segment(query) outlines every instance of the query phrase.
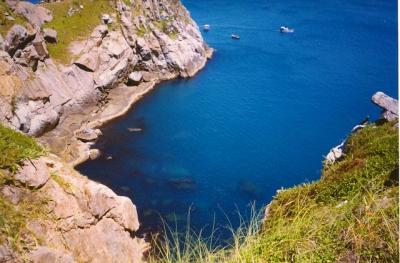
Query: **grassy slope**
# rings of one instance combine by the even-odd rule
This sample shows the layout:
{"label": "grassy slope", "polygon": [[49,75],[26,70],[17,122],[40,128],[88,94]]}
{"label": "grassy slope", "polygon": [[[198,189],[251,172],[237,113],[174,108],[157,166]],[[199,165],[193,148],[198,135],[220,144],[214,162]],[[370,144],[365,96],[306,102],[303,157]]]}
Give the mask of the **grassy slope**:
{"label": "grassy slope", "polygon": [[398,129],[393,128],[393,123],[387,123],[379,126],[371,125],[353,135],[349,139],[345,158],[331,166],[325,166],[321,179],[315,182],[301,185],[280,192],[270,205],[268,218],[264,225],[260,226],[255,215],[251,224],[233,231],[233,244],[225,249],[214,249],[206,242],[210,241],[195,236],[191,237],[184,236],[180,243],[176,241],[179,237],[158,247],[158,256],[152,256],[149,262],[339,262],[392,262],[398,262],[399,255],[398,238]]}
{"label": "grassy slope", "polygon": [[[14,205],[0,195],[0,245],[8,239],[17,251],[21,252],[32,240],[26,227],[27,220],[44,216],[45,210],[42,208],[46,200],[39,195],[34,194],[26,197],[17,205]],[[37,158],[45,153],[44,149],[31,138],[20,133],[4,127],[0,125],[0,188],[5,185],[13,185],[18,183],[13,180],[13,175],[24,160]]]}
{"label": "grassy slope", "polygon": [[[5,2],[5,0],[0,0],[0,34],[4,37],[6,37],[6,35],[9,29],[15,24],[20,24],[26,26],[27,26],[27,23],[25,18],[21,16],[14,14],[12,11]],[[12,17],[14,18],[14,21],[8,20],[6,17],[5,13],[7,13]]]}
{"label": "grassy slope", "polygon": [[[54,44],[48,44],[48,49],[51,57],[62,63],[69,63],[71,59],[71,55],[68,49],[69,46],[73,41],[81,39],[90,35],[94,28],[101,23],[100,20],[102,14],[107,13],[111,14],[114,10],[112,6],[112,1],[108,0],[64,0],[66,1],[44,4],[44,6],[53,12],[53,20],[49,23],[45,24],[43,28],[51,28],[56,30],[58,34],[58,43]],[[70,16],[67,15],[70,8],[81,10]],[[83,9],[78,8],[82,5]]]}

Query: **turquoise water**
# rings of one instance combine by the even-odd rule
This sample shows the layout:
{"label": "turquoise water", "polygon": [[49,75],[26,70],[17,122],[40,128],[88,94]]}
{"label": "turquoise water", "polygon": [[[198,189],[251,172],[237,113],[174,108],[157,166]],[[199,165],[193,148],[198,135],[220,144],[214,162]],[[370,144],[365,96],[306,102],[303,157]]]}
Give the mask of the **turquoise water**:
{"label": "turquoise water", "polygon": [[[131,109],[129,113],[102,128],[104,134],[96,145],[104,152],[100,159],[83,164],[77,168],[91,178],[106,184],[119,194],[131,197],[138,209],[143,232],[158,228],[160,214],[171,222],[176,218],[181,228],[190,206],[192,210],[191,221],[196,230],[215,222],[219,226],[226,226],[228,216],[237,225],[236,209],[246,214],[249,209],[249,203],[255,201],[258,208],[268,203],[278,189],[318,179],[324,154],[344,139],[351,128],[368,115],[376,119],[380,110],[370,102],[371,96],[377,89],[397,98],[397,1],[361,1],[349,0],[309,1],[300,0],[282,1],[205,0],[201,1],[185,0],[185,4],[199,25],[210,24],[211,30],[203,34],[209,45],[216,49],[215,55],[204,70],[192,79],[171,81],[163,84]],[[296,30],[293,34],[279,34],[280,25],[288,25]],[[241,39],[236,41],[229,38],[232,33],[240,34]],[[143,132],[130,132],[127,128],[142,128]]]}

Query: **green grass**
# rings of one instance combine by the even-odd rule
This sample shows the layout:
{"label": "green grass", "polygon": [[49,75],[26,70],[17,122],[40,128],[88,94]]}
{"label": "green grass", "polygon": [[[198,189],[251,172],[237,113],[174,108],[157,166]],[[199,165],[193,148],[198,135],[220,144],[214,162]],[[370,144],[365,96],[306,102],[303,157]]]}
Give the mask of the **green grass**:
{"label": "green grass", "polygon": [[254,212],[249,224],[244,222],[239,228],[232,231],[232,243],[225,247],[214,247],[210,239],[188,231],[181,236],[167,227],[163,236],[173,237],[157,244],[149,258],[149,262],[288,262],[398,262],[399,255],[398,236],[399,209],[398,196],[398,130],[393,127],[394,123],[387,123],[379,126],[371,125],[349,137],[345,159],[330,166],[325,166],[320,180],[298,186],[279,192],[270,204],[268,217],[265,223],[261,225],[258,214]]}
{"label": "green grass", "polygon": [[[38,242],[26,227],[27,221],[37,218],[42,218],[47,216],[47,211],[45,205],[48,200],[37,192],[32,192],[25,197],[16,205],[11,204],[10,202],[0,195],[0,244],[8,240],[16,251],[22,253],[27,246],[32,245],[32,242]],[[35,140],[21,133],[0,125],[0,188],[6,185],[14,185],[13,175],[24,161],[28,159],[35,159],[47,153]],[[23,192],[25,190],[21,188]]]}
{"label": "green grass", "polygon": [[[5,37],[9,29],[15,24],[20,24],[26,26],[27,22],[25,18],[21,16],[14,14],[12,11],[5,2],[5,0],[0,0],[0,34],[4,37]],[[16,20],[12,21],[11,21],[6,18],[5,14],[6,12],[12,17]]]}
{"label": "green grass", "polygon": [[177,18],[173,17],[170,17],[170,18],[157,21],[154,21],[153,24],[160,30],[165,34],[169,36],[172,39],[176,39],[177,35],[177,32],[175,28],[171,28],[172,21]]}
{"label": "green grass", "polygon": [[34,159],[39,157],[45,153],[45,151],[34,139],[27,136],[19,132],[10,129],[0,125],[0,173],[6,171],[14,173],[22,163],[24,161],[28,159]]}
{"label": "green grass", "polygon": [[[113,9],[113,1],[109,0],[64,0],[66,1],[44,4],[44,6],[53,12],[53,20],[43,26],[46,28],[51,28],[56,30],[58,34],[58,42],[54,44],[49,44],[48,49],[51,57],[62,63],[70,63],[73,58],[69,51],[69,45],[76,40],[83,39],[91,34],[94,28],[101,23],[101,14],[106,13],[110,14],[116,11]],[[71,16],[68,16],[68,11],[71,7],[80,10]],[[78,8],[81,4],[85,7],[82,9]],[[114,21],[115,24],[118,21]]]}
{"label": "green grass", "polygon": [[68,192],[68,191],[72,190],[72,185],[68,182],[62,177],[56,174],[57,173],[52,173],[51,176],[52,179],[60,186],[65,190]]}

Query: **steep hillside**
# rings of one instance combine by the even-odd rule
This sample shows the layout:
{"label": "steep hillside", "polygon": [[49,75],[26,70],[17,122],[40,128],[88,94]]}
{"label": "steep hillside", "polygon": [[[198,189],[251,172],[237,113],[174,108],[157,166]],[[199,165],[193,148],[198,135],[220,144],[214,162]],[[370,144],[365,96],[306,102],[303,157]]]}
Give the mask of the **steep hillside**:
{"label": "steep hillside", "polygon": [[134,236],[139,227],[139,223],[136,208],[129,198],[118,196],[110,189],[102,185],[89,180],[81,175],[65,164],[57,157],[48,153],[32,139],[20,133],[0,125],[0,195],[0,262],[141,262],[143,255],[148,246],[143,240]]}

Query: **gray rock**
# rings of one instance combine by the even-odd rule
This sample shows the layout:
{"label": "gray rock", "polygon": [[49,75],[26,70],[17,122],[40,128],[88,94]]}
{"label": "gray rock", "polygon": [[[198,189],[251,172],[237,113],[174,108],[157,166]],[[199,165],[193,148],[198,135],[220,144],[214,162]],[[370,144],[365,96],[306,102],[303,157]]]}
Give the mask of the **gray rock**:
{"label": "gray rock", "polygon": [[10,55],[14,55],[15,51],[18,49],[22,49],[29,41],[33,39],[33,36],[29,34],[26,28],[20,25],[17,24],[12,26],[10,30],[8,32],[6,38],[6,42],[7,44],[5,49]]}
{"label": "gray rock", "polygon": [[388,121],[393,121],[398,119],[398,115],[389,111],[384,111],[382,114],[382,118],[386,119]]}
{"label": "gray rock", "polygon": [[0,50],[5,50],[5,46],[6,44],[4,39],[0,33]]}
{"label": "gray rock", "polygon": [[4,263],[13,262],[19,262],[17,261],[13,261],[15,260],[15,256],[14,252],[11,248],[11,247],[6,244],[2,244],[1,246],[0,244],[0,262],[6,262]]}
{"label": "gray rock", "polygon": [[23,194],[21,189],[12,185],[5,185],[5,186],[1,188],[0,192],[2,196],[9,200],[11,203],[15,205],[18,204],[21,199]]}
{"label": "gray rock", "polygon": [[128,85],[137,85],[141,82],[143,78],[143,74],[140,72],[135,71],[135,72],[130,73],[128,77]]}
{"label": "gray rock", "polygon": [[42,6],[36,5],[26,1],[18,1],[18,2],[13,8],[14,13],[24,16],[28,21],[28,22],[36,28],[40,28],[45,22],[50,22],[52,19],[52,15],[50,11]]}
{"label": "gray rock", "polygon": [[102,20],[104,24],[108,24],[112,23],[112,20],[109,14],[104,14],[101,16],[101,20]]}
{"label": "gray rock", "polygon": [[97,26],[91,36],[91,37],[96,38],[104,38],[108,33],[108,27],[105,25],[100,25],[98,26]]}
{"label": "gray rock", "polygon": [[390,121],[397,119],[398,119],[398,101],[395,99],[387,95],[382,92],[376,92],[372,97],[372,101],[377,105],[383,109],[382,117],[387,120]]}
{"label": "gray rock", "polygon": [[344,156],[345,146],[345,142],[342,142],[342,143],[335,147],[331,149],[329,153],[327,155],[325,159],[326,163],[328,164],[332,164],[339,160]]}
{"label": "gray rock", "polygon": [[97,87],[106,88],[108,88],[112,86],[117,83],[119,79],[126,75],[129,65],[128,59],[123,59],[114,67],[105,71],[97,77],[95,79],[95,83]]}
{"label": "gray rock", "polygon": [[100,61],[99,59],[99,55],[97,50],[94,50],[91,52],[83,54],[77,61],[73,62],[82,69],[91,72],[93,72],[97,70],[99,66]]}
{"label": "gray rock", "polygon": [[67,252],[41,246],[32,252],[31,252],[29,256],[31,260],[35,263],[73,263],[75,262],[72,256],[68,253]]}
{"label": "gray rock", "polygon": [[139,222],[136,207],[128,197],[127,197],[120,196],[116,197],[117,204],[107,215],[107,217],[112,218],[125,229],[126,229],[130,231],[137,231],[139,228]]}
{"label": "gray rock", "polygon": [[89,128],[85,128],[77,132],[76,133],[75,135],[77,139],[78,139],[85,142],[93,141],[97,139],[99,135],[97,131],[96,133],[96,130]]}
{"label": "gray rock", "polygon": [[147,61],[151,59],[151,50],[148,45],[146,41],[142,38],[138,38],[136,42],[136,46],[137,52],[141,57],[144,60],[142,61]]}
{"label": "gray rock", "polygon": [[109,14],[102,14],[101,17],[101,21],[102,19],[103,23],[107,25],[110,21],[111,18]]}
{"label": "gray rock", "polygon": [[45,162],[40,159],[36,160],[24,161],[22,168],[15,174],[14,179],[32,188],[39,188],[43,186],[49,179],[50,175],[49,171]]}
{"label": "gray rock", "polygon": [[44,38],[48,43],[57,43],[57,31],[53,29],[47,28],[46,28],[43,30]]}
{"label": "gray rock", "polygon": [[100,157],[101,153],[99,149],[90,149],[89,154],[89,158],[92,160],[94,160]]}
{"label": "gray rock", "polygon": [[53,129],[58,123],[59,121],[59,113],[54,110],[50,108],[48,108],[41,114],[35,115],[31,120],[30,124],[30,128],[28,133],[29,135],[37,137],[42,135],[46,132]]}

